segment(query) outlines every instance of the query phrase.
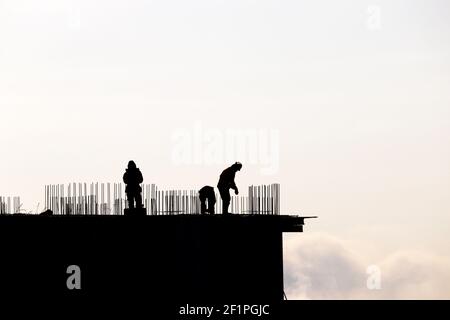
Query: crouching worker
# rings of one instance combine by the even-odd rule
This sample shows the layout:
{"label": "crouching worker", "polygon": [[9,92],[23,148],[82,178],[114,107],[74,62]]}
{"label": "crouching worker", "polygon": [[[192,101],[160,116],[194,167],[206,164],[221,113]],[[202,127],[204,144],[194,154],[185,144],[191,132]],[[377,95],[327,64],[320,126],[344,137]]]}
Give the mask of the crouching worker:
{"label": "crouching worker", "polygon": [[[215,207],[216,200],[214,188],[210,186],[205,186],[199,190],[199,196],[201,203],[201,214],[206,214],[207,212],[211,214],[215,214]],[[206,202],[208,202],[208,205],[206,205]]]}

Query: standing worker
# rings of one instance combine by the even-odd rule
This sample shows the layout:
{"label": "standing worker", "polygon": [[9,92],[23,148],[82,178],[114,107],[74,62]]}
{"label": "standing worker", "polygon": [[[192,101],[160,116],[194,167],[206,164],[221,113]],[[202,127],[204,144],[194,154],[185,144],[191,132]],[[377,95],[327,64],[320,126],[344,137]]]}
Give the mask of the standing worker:
{"label": "standing worker", "polygon": [[241,170],[243,164],[236,162],[231,166],[223,171],[220,176],[220,178],[217,187],[218,187],[223,204],[223,208],[222,213],[225,214],[229,214],[228,210],[230,203],[231,197],[229,192],[230,188],[234,190],[236,195],[238,195],[238,189],[235,183],[235,176],[236,172]]}
{"label": "standing worker", "polygon": [[135,161],[129,161],[128,166],[124,175],[123,180],[126,185],[126,189],[125,190],[127,197],[130,209],[134,209],[135,207],[134,203],[136,202],[136,208],[143,208],[142,199],[141,195],[142,189],[140,185],[143,181],[143,177],[140,169],[136,167]]}

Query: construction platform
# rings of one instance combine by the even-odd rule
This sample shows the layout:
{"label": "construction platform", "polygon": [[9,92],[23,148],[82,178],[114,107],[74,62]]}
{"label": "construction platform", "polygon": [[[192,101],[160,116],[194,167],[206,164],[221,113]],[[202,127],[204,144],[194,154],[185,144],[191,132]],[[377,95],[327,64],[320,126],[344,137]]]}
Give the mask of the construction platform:
{"label": "construction platform", "polygon": [[[74,216],[0,215],[0,239],[2,255],[0,266],[0,294],[35,295],[45,296],[113,297],[117,298],[137,296],[155,301],[167,300],[184,302],[265,301],[283,301],[283,255],[282,232],[302,232],[306,217],[277,215],[178,215],[156,216]],[[66,283],[69,276],[67,268],[73,265],[80,267],[81,290],[69,290]]]}

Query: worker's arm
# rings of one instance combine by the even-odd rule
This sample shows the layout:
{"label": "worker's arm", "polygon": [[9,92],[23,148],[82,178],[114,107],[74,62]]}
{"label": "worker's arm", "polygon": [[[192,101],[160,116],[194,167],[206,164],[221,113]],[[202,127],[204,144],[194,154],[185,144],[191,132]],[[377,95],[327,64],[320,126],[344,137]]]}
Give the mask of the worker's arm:
{"label": "worker's arm", "polygon": [[238,189],[235,183],[234,179],[232,180],[231,180],[230,184],[230,188],[234,190],[236,195],[238,194]]}

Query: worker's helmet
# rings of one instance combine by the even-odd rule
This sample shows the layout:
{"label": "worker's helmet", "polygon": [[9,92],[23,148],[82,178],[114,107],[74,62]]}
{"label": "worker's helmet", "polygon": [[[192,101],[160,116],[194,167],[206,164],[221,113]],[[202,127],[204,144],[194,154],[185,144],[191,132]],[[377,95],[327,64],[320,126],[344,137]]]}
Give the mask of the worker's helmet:
{"label": "worker's helmet", "polygon": [[237,162],[232,165],[232,166],[236,171],[240,171],[242,167],[242,164],[239,162]]}
{"label": "worker's helmet", "polygon": [[128,169],[136,169],[136,165],[134,161],[130,160],[128,164]]}

